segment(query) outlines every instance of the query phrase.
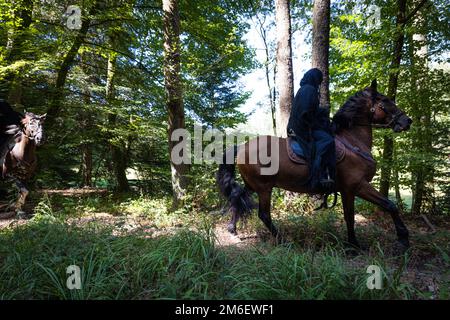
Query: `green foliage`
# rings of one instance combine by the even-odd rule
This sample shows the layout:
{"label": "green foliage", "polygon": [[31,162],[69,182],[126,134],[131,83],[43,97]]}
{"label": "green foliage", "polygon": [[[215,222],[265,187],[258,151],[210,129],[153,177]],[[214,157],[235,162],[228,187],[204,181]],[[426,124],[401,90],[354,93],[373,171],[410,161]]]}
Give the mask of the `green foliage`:
{"label": "green foliage", "polygon": [[[36,179],[37,187],[70,187],[88,185],[111,188],[116,187],[115,164],[111,150],[112,145],[121,151],[125,165],[133,173],[128,175],[133,189],[145,192],[165,194],[171,192],[169,155],[167,137],[167,112],[165,104],[163,65],[163,39],[162,12],[160,2],[134,1],[103,1],[89,0],[70,3],[81,7],[84,18],[91,18],[91,25],[70,66],[61,101],[61,112],[53,125],[45,126],[49,139],[46,145],[38,150],[39,168]],[[385,130],[375,130],[373,152],[380,168],[391,166],[397,177],[394,186],[401,191],[409,189],[413,208],[417,198],[414,193],[424,189],[422,212],[446,213],[449,196],[447,167],[449,114],[448,109],[448,13],[442,0],[424,6],[405,26],[405,40],[396,100],[398,106],[414,120],[410,132],[395,135]],[[183,97],[188,130],[197,122],[205,128],[232,128],[246,120],[246,115],[239,110],[250,95],[240,87],[239,79],[257,66],[254,50],[243,40],[251,22],[264,21],[272,56],[276,47],[273,39],[273,3],[269,1],[212,1],[202,0],[193,5],[190,1],[180,1]],[[62,61],[76,41],[79,31],[67,29],[61,13],[66,11],[66,2],[4,1],[0,2],[0,95],[17,104],[16,109],[45,113],[54,99],[56,78],[60,74]],[[350,95],[368,85],[373,78],[377,78],[381,92],[386,93],[395,31],[396,1],[363,1],[333,1],[331,11],[330,70],[332,110],[336,111]],[[310,31],[312,2],[300,0],[291,2],[293,30]],[[106,101],[107,58],[112,55],[117,58],[114,86],[114,99]],[[383,137],[387,135],[395,137],[394,164],[382,162]],[[366,26],[370,4],[381,7],[380,25],[371,28]],[[417,50],[422,45],[412,38],[416,34],[425,34],[428,48],[427,62],[417,58]],[[197,166],[190,175],[192,181],[211,181],[212,175],[206,177],[202,172],[210,167]],[[88,12],[96,5],[100,8],[90,17]],[[31,7],[33,12],[32,22],[26,19]],[[190,198],[200,198],[194,187]],[[89,172],[93,181],[86,181]],[[406,10],[413,11],[412,3]]]}
{"label": "green foliage", "polygon": [[[40,168],[37,178],[40,186],[55,187],[83,185],[86,161],[83,157],[85,152],[91,152],[92,163],[88,164],[94,180],[93,184],[111,187],[115,185],[110,145],[120,148],[124,154],[127,167],[136,170],[142,179],[155,182],[165,180],[169,177],[168,144],[160,141],[167,141],[167,114],[163,78],[163,37],[161,4],[138,1],[75,1],[70,4],[80,6],[84,18],[88,17],[89,10],[96,5],[100,7],[91,18],[91,25],[70,67],[63,93],[61,112],[55,123],[46,127],[49,138],[46,146],[39,150]],[[233,2],[218,2],[202,1],[193,6],[187,2],[181,2],[182,44],[182,72],[187,123],[200,122],[206,125],[221,128],[232,126],[244,121],[246,116],[237,109],[246,101],[248,94],[236,85],[237,79],[254,67],[252,53],[242,39],[248,27]],[[22,0],[14,2],[0,1],[2,23],[0,27],[0,86],[10,93],[6,98],[25,106],[27,110],[44,114],[53,100],[55,79],[60,72],[61,63],[75,42],[80,31],[67,29],[65,23],[67,18],[60,15],[66,10],[65,3],[35,2],[31,3],[35,16],[32,24],[20,31],[27,34],[27,41],[14,42],[13,49],[21,54],[8,59],[12,33],[20,29],[21,17],[19,13],[31,2]],[[114,101],[106,102],[105,89],[108,55],[117,55]],[[10,89],[13,78],[20,88],[13,100]],[[116,120],[111,123],[111,116]],[[152,188],[151,182],[147,189]]]}
{"label": "green foliage", "polygon": [[[415,195],[423,179],[425,196],[421,210],[428,213],[441,213],[446,210],[445,202],[448,192],[443,191],[448,183],[448,136],[448,84],[449,80],[448,63],[448,12],[443,9],[443,2],[437,2],[423,7],[405,26],[405,41],[401,63],[396,99],[396,103],[413,121],[410,131],[394,134],[387,130],[375,130],[373,153],[380,169],[386,166],[392,166],[394,172],[398,172],[398,181],[392,178],[394,188],[407,189],[412,196],[412,208],[416,200]],[[332,15],[330,45],[330,76],[332,87],[332,108],[336,110],[355,92],[369,85],[372,79],[377,78],[380,92],[387,94],[387,84],[392,57],[395,29],[396,1],[370,1],[346,2],[338,1],[332,8]],[[384,162],[382,158],[384,136],[391,136],[395,141],[394,164]],[[378,5],[381,9],[381,18],[379,27],[366,28],[368,5]],[[428,48],[426,60],[419,58],[417,52],[425,44]],[[426,44],[413,40],[413,35],[421,34],[426,37]],[[363,9],[357,14],[353,9],[357,6]],[[411,12],[415,5],[411,5],[407,11]],[[377,174],[374,183],[379,183]]]}
{"label": "green foliage", "polygon": [[[341,248],[327,245],[320,249],[300,249],[293,245],[275,247],[267,244],[263,244],[232,253],[217,247],[214,243],[214,235],[209,227],[195,231],[182,230],[168,236],[150,237],[145,232],[116,236],[110,227],[95,223],[80,226],[45,220],[39,220],[14,229],[0,231],[0,254],[2,261],[0,268],[0,298],[5,299],[181,299],[397,299],[410,299],[421,293],[402,278],[407,262],[401,263],[395,268],[382,251],[362,264],[357,259],[351,260]],[[368,290],[366,286],[367,275],[364,270],[368,264],[380,265],[385,272],[383,290]],[[78,265],[81,269],[82,289],[69,291],[66,286],[66,268],[70,265]],[[445,297],[445,286],[441,294]]]}

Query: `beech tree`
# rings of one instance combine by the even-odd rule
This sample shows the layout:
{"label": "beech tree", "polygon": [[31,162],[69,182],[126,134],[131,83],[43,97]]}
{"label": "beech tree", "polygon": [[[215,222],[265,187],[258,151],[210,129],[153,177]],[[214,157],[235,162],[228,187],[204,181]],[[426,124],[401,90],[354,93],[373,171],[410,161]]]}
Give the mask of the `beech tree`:
{"label": "beech tree", "polygon": [[279,99],[279,115],[280,119],[278,127],[277,134],[284,137],[287,135],[286,130],[287,124],[292,106],[292,102],[294,94],[293,75],[292,58],[291,31],[290,0],[275,0],[276,14],[277,46],[277,67]]}
{"label": "beech tree", "polygon": [[[178,0],[163,0],[164,43],[164,73],[166,97],[166,104],[169,116],[168,123],[169,151],[169,156],[177,142],[171,140],[172,134],[176,129],[185,129],[185,119],[183,103],[183,96],[182,83],[180,71],[180,56],[181,52],[180,45],[180,15],[178,5]],[[187,164],[177,164],[170,158],[174,206],[177,206],[184,196],[187,185],[187,179],[186,174],[189,168]]]}
{"label": "beech tree", "polygon": [[313,10],[313,19],[312,42],[312,66],[322,71],[323,75],[323,81],[320,87],[320,105],[330,105],[329,78],[329,50],[330,28],[330,0],[315,0]]}

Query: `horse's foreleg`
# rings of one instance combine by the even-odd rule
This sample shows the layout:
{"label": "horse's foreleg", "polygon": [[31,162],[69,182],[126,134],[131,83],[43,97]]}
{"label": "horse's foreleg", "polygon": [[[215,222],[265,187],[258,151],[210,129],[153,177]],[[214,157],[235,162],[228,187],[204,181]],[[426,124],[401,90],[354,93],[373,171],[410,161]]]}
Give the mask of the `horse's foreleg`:
{"label": "horse's foreleg", "polygon": [[345,222],[346,222],[348,237],[348,242],[352,245],[359,248],[360,247],[358,242],[356,238],[354,226],[355,225],[355,221],[354,204],[355,196],[353,192],[342,191],[341,194],[342,201],[343,205]]}
{"label": "horse's foreleg", "polygon": [[366,182],[361,185],[357,195],[358,196],[381,207],[383,209],[389,212],[393,220],[397,234],[398,240],[405,248],[409,248],[409,233],[407,228],[400,217],[398,208],[395,204],[376,190],[367,182]]}
{"label": "horse's foreleg", "polygon": [[17,189],[18,187],[19,193],[18,198],[15,205],[15,209],[18,215],[23,214],[23,210],[22,210],[29,192],[28,188],[25,182],[17,179],[15,182],[16,184]]}
{"label": "horse's foreleg", "polygon": [[239,216],[237,212],[233,210],[231,219],[227,226],[227,228],[228,232],[234,235],[237,235],[236,227],[237,223],[239,220]]}
{"label": "horse's foreleg", "polygon": [[278,230],[277,229],[274,225],[272,221],[270,213],[271,201],[271,191],[267,191],[269,192],[262,192],[258,194],[259,196],[259,207],[258,216],[276,239],[279,240],[278,236],[279,236]]}

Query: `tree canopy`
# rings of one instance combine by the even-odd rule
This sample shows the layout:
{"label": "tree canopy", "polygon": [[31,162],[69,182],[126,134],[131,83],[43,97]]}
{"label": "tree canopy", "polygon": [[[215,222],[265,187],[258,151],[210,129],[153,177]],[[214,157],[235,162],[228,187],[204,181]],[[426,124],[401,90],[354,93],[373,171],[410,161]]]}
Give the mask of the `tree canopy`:
{"label": "tree canopy", "polygon": [[[145,188],[150,189],[157,185],[170,190],[170,171],[167,141],[168,111],[165,104],[163,13],[160,1],[124,0],[74,0],[70,1],[0,0],[0,97],[14,104],[16,109],[48,114],[46,129],[50,140],[39,152],[39,170],[36,181],[41,187],[89,185],[115,187],[118,183],[114,169],[121,160],[123,171],[132,169],[135,176],[146,181]],[[449,125],[448,93],[449,81],[448,55],[449,45],[448,12],[445,1],[406,1],[406,18],[401,23],[404,37],[396,98],[397,105],[413,118],[414,124],[408,133],[395,135],[393,162],[383,162],[383,137],[394,133],[376,131],[374,154],[380,165],[391,167],[392,191],[397,191],[397,201],[403,201],[399,189],[410,189],[414,206],[418,193],[423,199],[416,210],[445,208],[449,197],[448,183]],[[239,80],[254,69],[266,67],[255,59],[255,50],[244,39],[252,24],[259,23],[260,30],[273,35],[274,5],[271,1],[198,0],[193,6],[191,1],[181,0],[179,4],[180,15],[181,73],[186,126],[191,131],[195,122],[206,128],[233,128],[246,121],[248,115],[241,110],[251,93],[244,90]],[[367,86],[373,78],[377,78],[381,92],[387,93],[391,64],[395,36],[399,31],[396,24],[397,0],[362,1],[333,1],[331,5],[330,36],[330,91],[332,110],[336,111],[352,93]],[[292,33],[301,30],[309,32],[303,46],[311,43],[312,0],[291,1]],[[272,81],[276,66],[274,36],[267,39],[268,89],[261,82],[261,90],[270,90],[270,99],[276,101],[278,92]],[[113,157],[110,148],[117,148],[119,156]],[[268,23],[261,26],[261,18],[267,19]],[[270,106],[274,115],[274,101]]]}

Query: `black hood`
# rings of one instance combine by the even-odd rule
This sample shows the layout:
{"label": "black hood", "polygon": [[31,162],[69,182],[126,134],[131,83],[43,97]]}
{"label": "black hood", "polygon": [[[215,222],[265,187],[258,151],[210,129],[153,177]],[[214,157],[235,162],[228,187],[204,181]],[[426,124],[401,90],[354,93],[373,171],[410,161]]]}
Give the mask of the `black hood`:
{"label": "black hood", "polygon": [[10,124],[20,124],[23,117],[23,115],[17,112],[12,109],[11,105],[4,100],[0,98],[0,123],[4,122]]}
{"label": "black hood", "polygon": [[318,88],[322,82],[323,78],[323,76],[322,72],[318,69],[317,68],[313,68],[306,72],[303,77],[300,83],[300,86],[309,85],[314,86],[312,87]]}

